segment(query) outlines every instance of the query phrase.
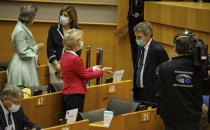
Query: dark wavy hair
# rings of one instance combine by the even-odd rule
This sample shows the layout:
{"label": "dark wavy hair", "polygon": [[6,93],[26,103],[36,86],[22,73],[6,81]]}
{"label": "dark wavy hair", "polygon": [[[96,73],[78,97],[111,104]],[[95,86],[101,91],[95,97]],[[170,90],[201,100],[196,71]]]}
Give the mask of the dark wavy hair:
{"label": "dark wavy hair", "polygon": [[69,23],[70,27],[71,28],[79,26],[78,25],[78,21],[76,9],[72,6],[64,6],[64,8],[62,8],[60,12],[60,16],[61,16],[63,12],[67,12],[71,20]]}

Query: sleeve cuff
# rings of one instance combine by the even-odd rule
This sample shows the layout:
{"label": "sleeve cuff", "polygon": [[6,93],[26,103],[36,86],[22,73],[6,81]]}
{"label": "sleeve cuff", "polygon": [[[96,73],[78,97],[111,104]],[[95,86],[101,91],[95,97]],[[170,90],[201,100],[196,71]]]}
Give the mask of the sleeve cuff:
{"label": "sleeve cuff", "polygon": [[93,72],[97,71],[96,70],[96,67],[94,66],[95,67],[91,67],[93,68]]}
{"label": "sleeve cuff", "polygon": [[38,50],[38,46],[36,44],[34,47],[33,45],[33,50],[36,51]]}

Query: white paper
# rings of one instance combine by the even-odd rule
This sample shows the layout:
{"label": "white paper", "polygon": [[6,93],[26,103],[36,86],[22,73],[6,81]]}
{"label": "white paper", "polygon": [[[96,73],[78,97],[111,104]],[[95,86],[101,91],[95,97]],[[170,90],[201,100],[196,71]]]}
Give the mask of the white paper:
{"label": "white paper", "polygon": [[66,117],[65,118],[67,119],[67,123],[71,123],[76,121],[77,116],[78,112],[78,108],[74,109],[66,111]]}
{"label": "white paper", "polygon": [[113,117],[113,112],[111,111],[104,111],[104,126],[105,126],[109,127],[112,119]]}
{"label": "white paper", "polygon": [[117,82],[121,81],[122,77],[124,73],[124,70],[118,70],[120,71],[115,71],[113,75],[113,82]]}

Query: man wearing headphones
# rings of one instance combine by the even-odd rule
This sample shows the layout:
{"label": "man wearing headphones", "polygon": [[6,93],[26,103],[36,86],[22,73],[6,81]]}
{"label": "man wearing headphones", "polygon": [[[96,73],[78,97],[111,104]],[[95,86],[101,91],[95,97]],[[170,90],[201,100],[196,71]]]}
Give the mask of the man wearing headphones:
{"label": "man wearing headphones", "polygon": [[202,96],[204,91],[209,90],[210,80],[209,81],[207,70],[204,72],[201,68],[194,65],[192,53],[192,46],[191,48],[192,42],[191,37],[184,33],[177,35],[174,39],[174,45],[176,56],[169,61],[162,63],[159,67],[158,74],[158,78],[157,82],[160,88],[160,99],[161,97],[160,106],[160,115],[164,122],[165,130],[201,130],[201,125],[202,103]]}

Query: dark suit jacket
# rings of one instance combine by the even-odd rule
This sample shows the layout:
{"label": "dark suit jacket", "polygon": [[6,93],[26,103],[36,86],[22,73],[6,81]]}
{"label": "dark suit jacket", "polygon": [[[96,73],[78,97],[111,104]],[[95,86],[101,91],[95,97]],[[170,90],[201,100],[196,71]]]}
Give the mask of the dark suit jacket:
{"label": "dark suit jacket", "polygon": [[[169,59],[167,53],[161,45],[156,42],[152,40],[149,47],[147,54],[147,55],[144,67],[143,79],[144,91],[144,97],[146,101],[155,102],[156,100],[156,96],[158,89],[155,85],[156,77],[156,70],[158,66],[159,65],[163,62],[168,60]],[[136,81],[136,74],[138,67],[138,62],[140,54],[138,53],[141,51],[138,51],[137,62],[135,66],[134,73],[134,94],[135,92],[135,87],[138,87],[135,85]]]}
{"label": "dark suit jacket", "polygon": [[[54,25],[50,27],[48,34],[47,45],[47,52],[48,60],[50,63],[54,60],[60,61],[60,58],[62,54],[64,46],[63,44],[63,40],[62,36],[64,36],[62,26],[61,24],[57,24],[59,25]],[[76,52],[80,57],[81,51],[81,50],[80,50]],[[81,28],[75,27],[71,27],[74,28],[79,29]]]}
{"label": "dark suit jacket", "polygon": [[[23,130],[24,127],[32,128],[36,128],[37,130],[41,129],[40,127],[32,123],[24,113],[22,109],[22,106],[19,111],[14,113],[12,113],[14,122],[15,124],[15,129],[18,130]],[[7,126],[6,120],[5,117],[3,110],[3,109],[0,104],[0,130],[4,130]]]}

